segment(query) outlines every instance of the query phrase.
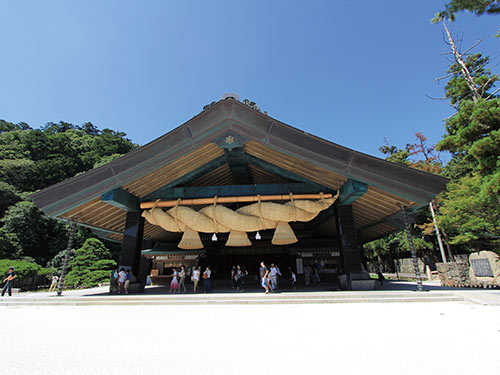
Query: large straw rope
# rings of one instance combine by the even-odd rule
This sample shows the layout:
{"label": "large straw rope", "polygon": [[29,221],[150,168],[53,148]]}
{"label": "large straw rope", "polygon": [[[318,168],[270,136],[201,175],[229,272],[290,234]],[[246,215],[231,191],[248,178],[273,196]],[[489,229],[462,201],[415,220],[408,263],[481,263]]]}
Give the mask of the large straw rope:
{"label": "large straw rope", "polygon": [[337,198],[338,194],[331,198],[316,201],[306,200],[294,200],[291,193],[291,200],[285,204],[269,202],[260,202],[239,208],[235,211],[221,205],[217,205],[215,197],[213,205],[207,206],[198,211],[188,207],[177,205],[166,212],[155,206],[149,210],[145,210],[142,215],[150,223],[161,227],[167,231],[174,232],[185,232],[178,246],[184,249],[196,249],[203,248],[198,232],[209,233],[230,233],[226,246],[250,246],[251,244],[246,233],[269,229],[276,229],[272,242],[274,244],[289,244],[298,242],[288,222],[298,221],[305,222],[312,220],[323,210],[331,206]]}

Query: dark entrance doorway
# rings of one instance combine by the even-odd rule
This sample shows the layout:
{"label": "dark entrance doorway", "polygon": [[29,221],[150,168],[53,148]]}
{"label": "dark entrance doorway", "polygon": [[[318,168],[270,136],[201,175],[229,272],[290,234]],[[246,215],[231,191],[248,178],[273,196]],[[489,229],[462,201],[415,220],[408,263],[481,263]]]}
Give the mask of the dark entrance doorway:
{"label": "dark entrance doorway", "polygon": [[203,268],[208,265],[211,267],[214,274],[214,278],[218,280],[230,280],[231,267],[239,265],[245,270],[248,271],[247,282],[253,284],[258,284],[258,275],[260,264],[263,260],[268,267],[272,264],[278,265],[284,279],[290,278],[290,269],[295,269],[295,256],[288,251],[286,247],[273,245],[268,241],[263,241],[251,247],[246,248],[228,247],[224,246],[224,242],[220,241],[216,243],[212,243],[205,258],[200,259],[200,264]]}

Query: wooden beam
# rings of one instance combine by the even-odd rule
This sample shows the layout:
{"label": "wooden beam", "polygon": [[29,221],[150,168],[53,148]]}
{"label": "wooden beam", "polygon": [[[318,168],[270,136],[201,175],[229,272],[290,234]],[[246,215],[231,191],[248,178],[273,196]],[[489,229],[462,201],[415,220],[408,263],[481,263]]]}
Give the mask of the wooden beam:
{"label": "wooden beam", "polygon": [[348,179],[343,185],[340,189],[339,202],[340,205],[350,205],[363,195],[368,191],[368,187],[365,183],[352,179]]}
{"label": "wooden beam", "polygon": [[102,202],[106,203],[126,211],[131,212],[136,212],[140,210],[140,199],[134,195],[125,190],[121,188],[116,188],[102,195],[101,198]]}
{"label": "wooden beam", "polygon": [[252,164],[271,173],[275,174],[283,178],[287,179],[291,181],[307,183],[315,187],[317,191],[332,191],[332,189],[324,186],[308,179],[309,178],[304,177],[293,172],[277,166],[254,156],[246,153],[246,158],[249,164]]}
{"label": "wooden beam", "polygon": [[158,199],[164,191],[168,190],[176,186],[180,186],[197,179],[227,163],[226,157],[227,156],[223,155],[202,166],[191,172],[190,172],[174,181],[151,193],[142,198],[142,200],[146,201]]}
{"label": "wooden beam", "polygon": [[[291,196],[288,194],[283,195],[274,195],[250,196],[216,197],[218,198],[212,197],[193,199],[176,200],[153,202],[142,202],[140,205],[141,209],[149,209],[155,207],[173,207],[177,205],[206,205],[216,203],[224,204],[227,203],[269,201],[281,201],[290,200]],[[328,199],[333,197],[331,193],[326,194],[294,194],[293,198],[297,200],[306,199],[319,199],[323,198]]]}
{"label": "wooden beam", "polygon": [[[166,200],[173,200],[178,198],[185,199],[191,199],[218,196],[217,197],[241,196],[246,195],[267,195],[288,194],[291,192],[295,194],[301,194],[318,193],[318,188],[313,185],[305,183],[288,183],[286,184],[274,184],[252,185],[229,185],[215,186],[193,187],[175,187],[168,189],[164,189],[157,195],[148,198],[144,198],[143,201],[152,201],[157,199]],[[323,193],[336,193],[332,190],[328,190]]]}

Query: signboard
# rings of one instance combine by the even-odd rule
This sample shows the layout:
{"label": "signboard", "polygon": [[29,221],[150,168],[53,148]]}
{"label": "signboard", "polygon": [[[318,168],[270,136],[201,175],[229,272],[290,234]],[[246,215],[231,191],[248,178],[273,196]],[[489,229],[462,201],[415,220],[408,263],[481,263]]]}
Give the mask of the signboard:
{"label": "signboard", "polygon": [[303,274],[303,260],[301,258],[297,258],[296,260],[296,264],[297,274]]}
{"label": "signboard", "polygon": [[198,255],[160,255],[153,257],[157,260],[196,260],[198,257]]}
{"label": "signboard", "polygon": [[474,273],[476,277],[494,277],[488,258],[478,258],[476,259],[471,259],[471,263]]}

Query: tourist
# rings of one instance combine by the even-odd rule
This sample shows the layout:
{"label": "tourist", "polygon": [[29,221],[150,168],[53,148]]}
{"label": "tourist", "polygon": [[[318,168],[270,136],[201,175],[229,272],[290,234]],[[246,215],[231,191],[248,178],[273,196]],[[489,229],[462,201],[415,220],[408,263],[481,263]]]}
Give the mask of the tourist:
{"label": "tourist", "polygon": [[126,273],[124,268],[121,268],[119,273],[118,276],[118,293],[121,294],[122,294],[125,282],[127,278],[127,273]]}
{"label": "tourist", "polygon": [[384,282],[385,278],[382,272],[382,268],[379,266],[377,270],[378,282],[379,280],[380,285],[383,285],[383,280]]}
{"label": "tourist", "polygon": [[58,283],[59,277],[57,275],[53,275],[51,280],[51,284],[48,291],[51,292],[56,290]]}
{"label": "tourist", "polygon": [[179,291],[179,287],[178,280],[177,281],[178,274],[175,268],[173,268],[172,279],[169,292],[174,293],[178,292]]}
{"label": "tourist", "polygon": [[264,262],[261,262],[261,265],[259,269],[259,274],[261,278],[261,287],[265,289],[265,294],[269,294],[270,289],[273,290],[270,288],[269,271],[267,267],[266,267]]}
{"label": "tourist", "polygon": [[204,292],[207,293],[212,291],[211,275],[211,271],[209,266],[207,266],[203,274],[203,284]]}
{"label": "tourist", "polygon": [[237,290],[238,291],[242,291],[244,290],[245,282],[245,276],[249,274],[248,273],[245,269],[245,271],[242,270],[240,265],[237,266],[235,277]]}
{"label": "tourist", "polygon": [[310,285],[310,281],[311,273],[312,269],[310,265],[306,265],[306,267],[304,269],[304,274],[305,286],[309,286]]}
{"label": "tourist", "polygon": [[315,286],[319,286],[320,284],[320,277],[319,270],[315,267],[313,270],[312,279],[313,283]]}
{"label": "tourist", "polygon": [[277,287],[277,270],[274,264],[271,264],[269,272],[270,283],[272,290],[275,290]]}
{"label": "tourist", "polygon": [[198,285],[200,278],[201,269],[199,266],[193,268],[191,280],[193,281],[193,292],[196,293]]}
{"label": "tourist", "polygon": [[110,276],[110,283],[109,294],[117,294],[118,290],[118,269],[114,269],[116,270],[111,271]]}
{"label": "tourist", "polygon": [[266,277],[266,284],[268,288],[269,293],[270,292],[274,292],[273,291],[271,283],[271,280],[269,272],[268,273]]}
{"label": "tourist", "polygon": [[182,265],[179,274],[179,291],[181,290],[181,286],[184,290],[184,292],[187,292],[185,285],[185,280],[186,274],[184,265],[183,267]]}
{"label": "tourist", "polygon": [[279,278],[283,276],[282,275],[280,271],[279,266],[276,264],[275,266],[277,275],[276,282],[276,288],[279,289]]}
{"label": "tourist", "polygon": [[3,297],[4,296],[6,291],[8,291],[8,295],[12,297],[12,289],[13,281],[17,276],[14,270],[14,267],[9,267],[7,274],[7,277],[1,281],[5,283],[5,284],[2,290],[1,296]]}
{"label": "tourist", "polygon": [[124,283],[124,285],[125,293],[128,294],[129,290],[130,283],[131,279],[131,273],[129,269],[127,269],[126,272],[126,277],[127,277]]}
{"label": "tourist", "polygon": [[237,270],[236,266],[233,265],[231,271],[230,276],[232,284],[232,290],[236,290],[237,288],[237,283],[236,276]]}
{"label": "tourist", "polygon": [[257,284],[261,285],[262,284],[262,280],[264,277],[267,270],[267,267],[266,267],[264,262],[262,261],[260,266],[259,269],[259,283]]}
{"label": "tourist", "polygon": [[296,289],[296,275],[292,270],[291,275],[291,279],[290,277],[291,282],[291,286],[295,291]]}

